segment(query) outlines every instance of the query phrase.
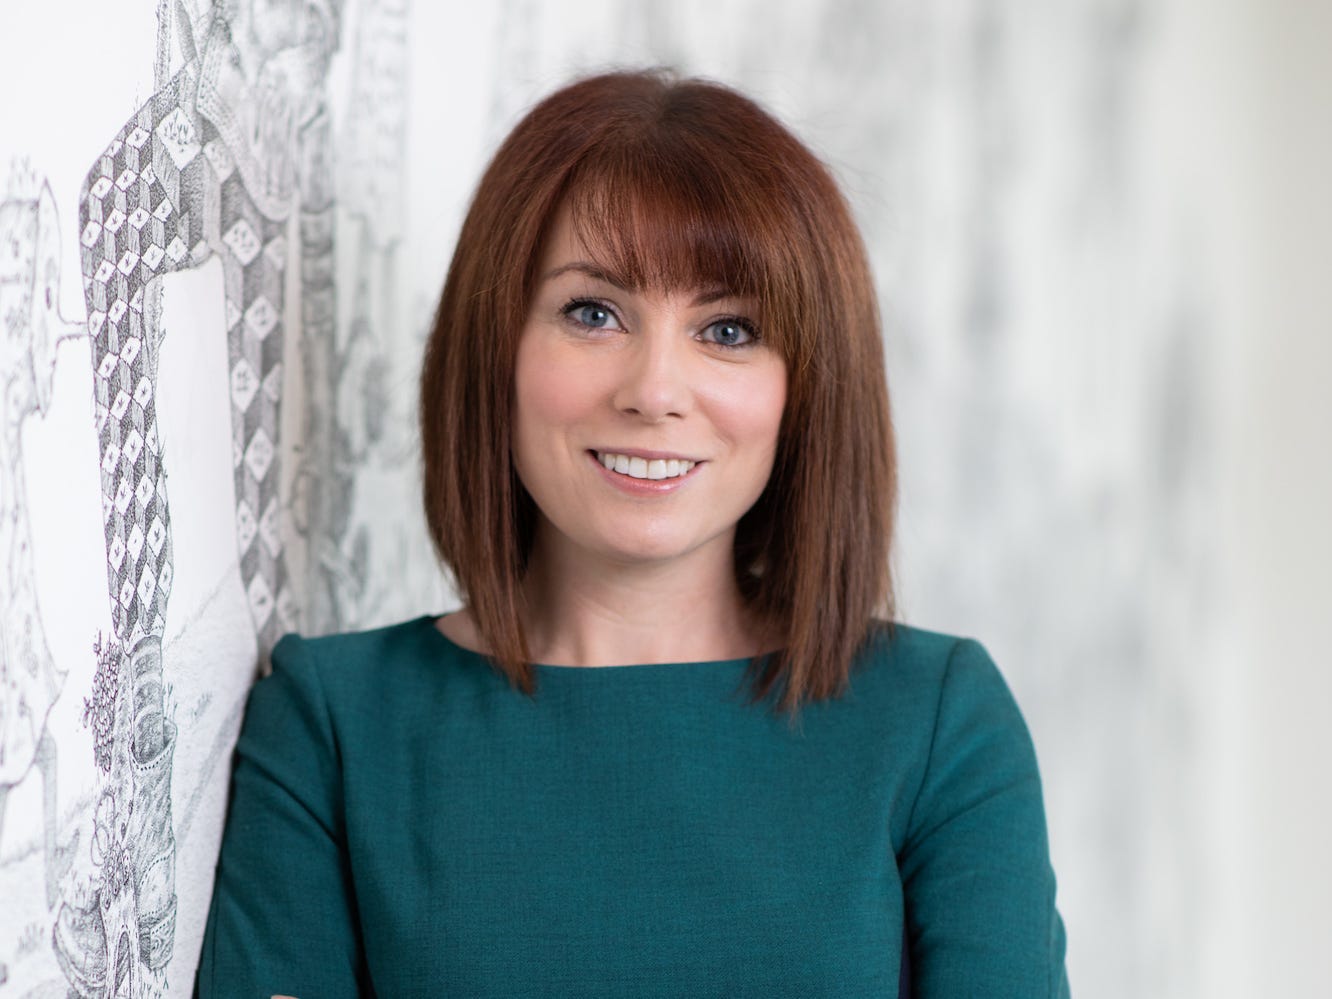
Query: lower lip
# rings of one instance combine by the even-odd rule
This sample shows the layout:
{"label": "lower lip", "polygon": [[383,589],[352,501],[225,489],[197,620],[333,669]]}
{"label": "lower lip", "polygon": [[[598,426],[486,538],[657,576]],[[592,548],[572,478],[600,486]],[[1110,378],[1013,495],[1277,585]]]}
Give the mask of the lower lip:
{"label": "lower lip", "polygon": [[588,456],[606,481],[622,491],[635,496],[657,496],[670,493],[684,486],[699,470],[705,462],[696,462],[689,472],[672,478],[660,479],[638,479],[606,468],[595,453],[589,451]]}

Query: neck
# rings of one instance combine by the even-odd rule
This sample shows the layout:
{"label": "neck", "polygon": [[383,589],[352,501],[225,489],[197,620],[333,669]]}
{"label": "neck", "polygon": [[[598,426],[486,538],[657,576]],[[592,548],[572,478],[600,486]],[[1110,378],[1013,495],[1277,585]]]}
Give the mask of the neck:
{"label": "neck", "polygon": [[724,537],[684,556],[659,563],[622,563],[575,551],[539,532],[524,580],[526,607],[524,626],[533,660],[556,665],[594,666],[703,661],[749,657],[765,649],[736,584],[732,562],[733,538]]}

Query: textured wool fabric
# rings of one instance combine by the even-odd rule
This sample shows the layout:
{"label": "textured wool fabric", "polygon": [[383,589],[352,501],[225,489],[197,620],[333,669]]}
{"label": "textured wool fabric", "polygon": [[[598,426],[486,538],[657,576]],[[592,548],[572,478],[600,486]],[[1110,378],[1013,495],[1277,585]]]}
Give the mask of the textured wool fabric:
{"label": "textured wool fabric", "polygon": [[312,639],[286,635],[273,651],[274,673],[253,688],[237,750],[230,807],[197,979],[201,997],[480,996],[897,996],[903,941],[907,942],[914,999],[1065,997],[1064,932],[1055,901],[1039,778],[1029,733],[1003,679],[979,643],[903,626],[875,630],[842,698],[805,706],[795,727],[768,703],[747,704],[744,660],[585,668],[538,665],[535,698],[514,690],[480,655],[453,644],[425,616],[384,629]]}

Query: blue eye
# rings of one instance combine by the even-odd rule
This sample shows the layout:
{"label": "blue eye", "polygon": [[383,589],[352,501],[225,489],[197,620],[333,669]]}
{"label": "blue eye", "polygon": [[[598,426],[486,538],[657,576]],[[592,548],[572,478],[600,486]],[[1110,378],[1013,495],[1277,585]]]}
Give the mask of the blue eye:
{"label": "blue eye", "polygon": [[576,300],[568,303],[563,310],[564,314],[580,325],[594,329],[619,328],[614,315],[608,308],[594,301]]}
{"label": "blue eye", "polygon": [[758,339],[757,332],[747,320],[736,318],[729,318],[713,322],[703,330],[703,338],[724,347],[743,347],[756,343]]}

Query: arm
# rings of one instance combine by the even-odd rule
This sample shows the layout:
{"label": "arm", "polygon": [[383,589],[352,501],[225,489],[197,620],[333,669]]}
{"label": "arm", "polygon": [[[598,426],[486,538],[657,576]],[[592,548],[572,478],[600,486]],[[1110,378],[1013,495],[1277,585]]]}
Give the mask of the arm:
{"label": "arm", "polygon": [[1064,966],[1065,932],[1055,906],[1055,880],[1050,863],[1040,782],[1031,737],[1011,694],[984,648],[970,639],[955,644],[943,675],[932,746],[899,860],[904,889],[915,999],[950,999],[962,996],[1068,999],[1068,984]]}
{"label": "arm", "polygon": [[346,851],[339,755],[318,676],[307,659],[307,648],[298,636],[287,635],[272,650],[273,673],[253,688],[239,739],[228,814],[196,982],[196,997],[269,997],[276,993],[331,999],[371,993],[363,957]]}

